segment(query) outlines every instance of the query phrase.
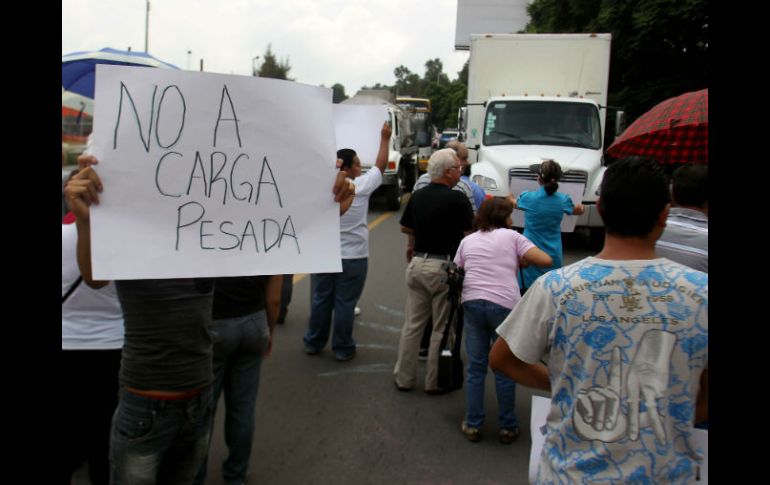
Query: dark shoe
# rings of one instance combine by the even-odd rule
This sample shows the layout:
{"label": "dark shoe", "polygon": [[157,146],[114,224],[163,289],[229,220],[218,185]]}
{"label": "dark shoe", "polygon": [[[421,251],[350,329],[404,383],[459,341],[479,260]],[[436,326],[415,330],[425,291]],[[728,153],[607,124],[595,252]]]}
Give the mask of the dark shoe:
{"label": "dark shoe", "polygon": [[304,351],[307,355],[315,355],[320,353],[320,350],[313,348],[305,344]]}
{"label": "dark shoe", "polygon": [[398,384],[394,381],[394,384],[396,388],[400,391],[404,392],[408,392],[412,390],[412,388],[410,387],[403,387]]}
{"label": "dark shoe", "polygon": [[506,444],[510,444],[517,439],[520,433],[519,427],[517,426],[512,429],[508,429],[500,428],[498,436],[500,443]]}
{"label": "dark shoe", "polygon": [[420,349],[418,353],[418,360],[422,361],[426,361],[427,359],[429,350],[426,348],[424,349]]}
{"label": "dark shoe", "polygon": [[445,393],[445,391],[441,389],[426,389],[425,392],[430,395],[441,395]]}
{"label": "dark shoe", "polygon": [[461,424],[461,430],[468,440],[472,442],[478,442],[480,439],[480,429],[468,426],[467,422],[463,421]]}
{"label": "dark shoe", "polygon": [[335,357],[336,360],[341,362],[348,361],[352,360],[355,356],[356,352],[354,351],[348,354],[336,354]]}

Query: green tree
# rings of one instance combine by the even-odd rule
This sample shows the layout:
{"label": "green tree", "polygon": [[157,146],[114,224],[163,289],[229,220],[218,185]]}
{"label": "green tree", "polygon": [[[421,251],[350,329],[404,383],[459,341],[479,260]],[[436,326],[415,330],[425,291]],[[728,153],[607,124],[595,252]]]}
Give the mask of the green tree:
{"label": "green tree", "polygon": [[448,84],[449,80],[447,76],[443,72],[443,64],[439,58],[429,60],[425,62],[425,73],[423,79],[424,83],[431,83],[431,82]]}
{"label": "green tree", "polygon": [[339,83],[335,83],[331,88],[333,91],[333,103],[337,104],[349,98],[345,93],[345,89],[343,85]]}
{"label": "green tree", "polygon": [[294,80],[287,76],[291,68],[288,59],[278,60],[271,50],[271,44],[269,44],[264,55],[262,64],[258,71],[258,76],[262,77],[287,80]]}

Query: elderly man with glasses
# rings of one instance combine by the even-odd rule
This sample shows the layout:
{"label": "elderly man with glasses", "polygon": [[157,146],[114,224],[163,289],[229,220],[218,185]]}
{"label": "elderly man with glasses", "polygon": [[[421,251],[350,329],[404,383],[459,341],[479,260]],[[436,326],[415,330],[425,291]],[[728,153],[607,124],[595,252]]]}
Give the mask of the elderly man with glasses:
{"label": "elderly man with glasses", "polygon": [[446,273],[442,266],[446,261],[452,261],[462,238],[471,231],[473,212],[471,204],[466,196],[451,189],[461,180],[462,163],[453,149],[444,149],[434,152],[429,161],[428,170],[431,184],[413,193],[406,206],[400,222],[403,232],[408,235],[406,280],[408,288],[404,325],[401,332],[397,361],[394,371],[395,386],[400,390],[407,391],[414,387],[416,380],[418,349],[424,327],[432,319],[434,326],[431,335],[425,381],[425,391],[429,393],[441,393],[438,384],[438,352],[450,309],[447,297],[448,286],[444,281]]}

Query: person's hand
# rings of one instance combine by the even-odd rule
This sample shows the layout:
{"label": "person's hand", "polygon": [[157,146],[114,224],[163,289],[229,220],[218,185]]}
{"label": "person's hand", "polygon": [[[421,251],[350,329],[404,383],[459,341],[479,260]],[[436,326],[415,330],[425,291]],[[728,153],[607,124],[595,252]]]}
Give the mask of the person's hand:
{"label": "person's hand", "polygon": [[613,442],[625,437],[627,428],[626,416],[620,411],[621,394],[621,385],[622,367],[619,347],[614,347],[610,367],[609,387],[596,387],[580,390],[577,396],[575,411],[573,415],[573,424],[578,434],[586,439]]}
{"label": "person's hand", "polygon": [[[640,429],[652,427],[658,443],[663,444],[667,442],[663,421],[658,411],[657,399],[662,398],[668,386],[670,357],[677,339],[674,334],[660,330],[650,330],[645,334],[629,367],[626,385],[628,412],[628,417],[620,409],[622,372],[619,346],[613,350],[610,372],[609,386],[605,388],[595,387],[578,392],[573,422],[575,429],[580,436],[586,439],[613,442],[627,437],[634,441],[638,440]],[[645,408],[644,413],[640,409],[640,394],[643,399]]]}
{"label": "person's hand", "polygon": [[81,170],[72,177],[67,183],[64,189],[65,197],[68,206],[75,216],[77,220],[85,222],[89,220],[90,210],[90,205],[99,203],[99,194],[103,189],[102,183],[94,168],[89,166]]}
{"label": "person's hand", "polygon": [[583,205],[581,204],[577,204],[576,206],[575,204],[573,211],[573,215],[581,215],[583,214],[585,209]]}
{"label": "person's hand", "polygon": [[640,343],[635,356],[630,365],[627,381],[629,415],[628,416],[628,435],[631,440],[637,440],[640,428],[644,427],[640,415],[639,396],[643,398],[646,410],[648,424],[652,427],[658,442],[662,444],[666,444],[666,436],[662,420],[658,412],[657,399],[663,397],[668,386],[670,358],[676,341],[676,335],[662,330],[649,330],[643,337]]}
{"label": "person's hand", "polygon": [[343,162],[343,160],[338,158],[336,160],[336,167],[338,170],[341,169]]}
{"label": "person's hand", "polygon": [[347,174],[343,171],[338,171],[333,188],[334,200],[340,204],[340,215],[343,215],[349,208],[352,204],[355,194],[355,185],[353,181],[347,178]]}
{"label": "person's hand", "polygon": [[78,166],[81,170],[90,166],[98,164],[98,160],[92,155],[82,154],[77,157]]}
{"label": "person's hand", "polygon": [[389,122],[385,121],[381,130],[381,139],[386,141],[390,139],[392,133],[392,129]]}

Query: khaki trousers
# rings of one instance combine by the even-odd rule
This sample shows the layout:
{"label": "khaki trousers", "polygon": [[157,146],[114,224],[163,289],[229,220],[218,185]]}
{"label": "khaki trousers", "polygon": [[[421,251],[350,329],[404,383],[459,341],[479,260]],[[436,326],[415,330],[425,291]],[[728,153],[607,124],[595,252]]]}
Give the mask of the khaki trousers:
{"label": "khaki trousers", "polygon": [[405,320],[400,337],[397,362],[394,369],[394,378],[397,385],[406,388],[415,386],[419,346],[424,328],[432,316],[433,328],[430,341],[425,382],[425,391],[439,390],[437,385],[439,352],[440,345],[449,315],[450,305],[447,299],[448,286],[444,281],[447,272],[442,268],[443,260],[414,257],[406,268],[406,282],[408,289],[405,313]]}

